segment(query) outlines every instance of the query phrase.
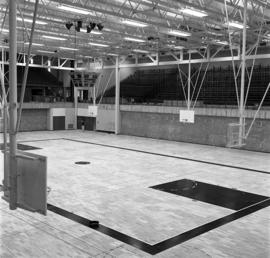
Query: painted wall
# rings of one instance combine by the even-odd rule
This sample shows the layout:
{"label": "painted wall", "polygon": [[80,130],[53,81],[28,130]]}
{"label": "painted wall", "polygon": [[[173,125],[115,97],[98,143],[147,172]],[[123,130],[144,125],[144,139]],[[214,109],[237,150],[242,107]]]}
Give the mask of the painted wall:
{"label": "painted wall", "polygon": [[[229,123],[238,122],[237,118],[229,117],[201,116],[201,115],[195,117],[195,124],[183,124],[179,122],[179,115],[174,114],[139,112],[133,112],[121,111],[121,134],[138,136],[169,140],[211,145],[218,146],[226,146],[227,140],[227,128]],[[259,151],[270,152],[270,120],[264,119],[258,119],[255,123],[244,149]],[[246,123],[249,124],[251,120],[246,118]]]}

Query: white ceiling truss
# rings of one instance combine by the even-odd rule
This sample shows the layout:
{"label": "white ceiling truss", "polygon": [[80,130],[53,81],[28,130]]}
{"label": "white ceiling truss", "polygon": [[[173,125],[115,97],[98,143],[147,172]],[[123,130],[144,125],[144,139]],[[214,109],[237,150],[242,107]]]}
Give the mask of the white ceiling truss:
{"label": "white ceiling truss", "polygon": [[[158,63],[160,53],[176,57],[191,49],[198,49],[209,48],[214,50],[225,44],[239,48],[242,39],[243,7],[242,0],[116,0],[39,0],[39,4],[32,49],[32,55],[44,55],[57,58],[69,58],[77,60],[87,58],[108,58],[118,55],[128,56],[132,55],[135,60],[139,55],[148,56],[152,63]],[[247,23],[247,48],[257,43],[259,34],[259,44],[270,45],[270,0],[248,0]],[[27,53],[29,39],[35,4],[35,0],[18,0],[18,7],[17,36],[19,53]],[[2,46],[8,46],[8,1],[0,0],[0,38]],[[104,27],[100,32],[96,26],[90,33],[82,32],[76,32],[75,27],[78,21],[82,21],[82,30],[91,23],[100,24]],[[189,12],[190,10],[204,13],[202,17],[195,16]],[[237,28],[232,25],[228,26],[228,21],[238,24],[241,28]],[[70,30],[65,27],[68,22],[74,23]],[[187,34],[182,35],[178,32]]]}

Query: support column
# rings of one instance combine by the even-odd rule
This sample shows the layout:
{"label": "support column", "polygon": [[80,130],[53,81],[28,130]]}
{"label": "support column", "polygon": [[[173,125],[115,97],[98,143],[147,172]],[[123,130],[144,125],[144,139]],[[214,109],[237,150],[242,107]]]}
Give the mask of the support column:
{"label": "support column", "polygon": [[77,122],[78,106],[78,91],[75,85],[73,90],[74,94],[74,129],[78,129],[77,126]]}
{"label": "support column", "polygon": [[9,162],[10,176],[10,196],[9,205],[11,210],[17,209],[17,164],[16,159],[17,143],[16,134],[17,112],[17,52],[17,33],[16,29],[17,23],[16,19],[17,5],[17,0],[9,0],[9,38],[10,36],[9,43],[9,90],[10,88],[9,96],[9,100],[10,106],[9,104],[10,126],[10,158]]}
{"label": "support column", "polygon": [[187,106],[188,110],[190,110],[191,102],[190,96],[191,82],[191,52],[189,52],[189,56],[188,71],[188,86],[187,84],[188,88],[187,101]]}
{"label": "support column", "polygon": [[241,83],[240,94],[239,113],[239,145],[241,146],[243,143],[243,138],[245,133],[244,130],[245,119],[244,114],[245,110],[244,103],[245,79],[246,59],[246,36],[247,16],[247,0],[244,0],[244,7],[243,22],[243,26],[242,45],[242,55],[241,60],[242,64],[241,71]]}
{"label": "support column", "polygon": [[119,56],[116,57],[115,72],[115,134],[119,134],[120,132],[120,75],[119,60]]}
{"label": "support column", "polygon": [[96,84],[94,84],[93,89],[93,104],[95,107],[96,103]]}
{"label": "support column", "polygon": [[8,109],[6,92],[5,87],[4,73],[5,74],[4,64],[5,56],[4,49],[2,46],[2,57],[1,72],[0,70],[1,76],[1,84],[3,104],[3,141],[4,161],[4,180],[3,178],[4,194],[5,198],[9,198],[9,190],[10,186],[9,182],[9,178],[8,163],[9,161],[7,153],[7,140],[8,142],[7,135],[7,122],[8,124],[7,115]]}

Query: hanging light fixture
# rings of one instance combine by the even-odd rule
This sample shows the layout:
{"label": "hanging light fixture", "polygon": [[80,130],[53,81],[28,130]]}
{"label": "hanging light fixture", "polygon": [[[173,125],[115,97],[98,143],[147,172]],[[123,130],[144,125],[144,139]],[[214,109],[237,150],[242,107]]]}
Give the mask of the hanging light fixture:
{"label": "hanging light fixture", "polygon": [[100,22],[98,25],[97,23],[98,30],[101,31],[104,27]]}
{"label": "hanging light fixture", "polygon": [[73,25],[73,23],[69,22],[68,21],[65,25],[68,30],[70,30]]}

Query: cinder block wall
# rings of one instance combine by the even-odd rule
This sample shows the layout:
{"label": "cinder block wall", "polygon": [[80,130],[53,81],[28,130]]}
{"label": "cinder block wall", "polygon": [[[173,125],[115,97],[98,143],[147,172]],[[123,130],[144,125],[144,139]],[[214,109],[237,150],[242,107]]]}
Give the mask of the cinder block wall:
{"label": "cinder block wall", "polygon": [[[138,112],[134,112],[121,111],[121,134],[138,136],[170,140],[217,146],[226,146],[227,140],[227,129],[229,123],[238,122],[238,118],[209,116],[195,116],[195,124],[184,124],[179,122],[179,116],[175,114],[156,113]],[[257,151],[270,152],[270,120],[262,119],[257,119],[249,136],[244,149]],[[251,119],[246,119],[246,123],[250,125]]]}
{"label": "cinder block wall", "polygon": [[22,116],[20,128],[20,131],[32,131],[47,130],[47,123],[48,109],[23,109],[22,112]]}

